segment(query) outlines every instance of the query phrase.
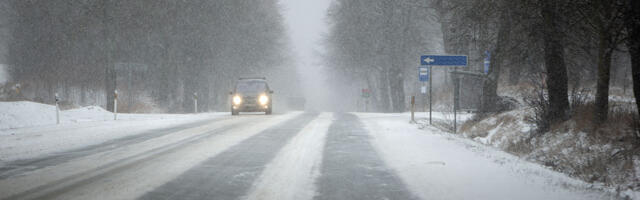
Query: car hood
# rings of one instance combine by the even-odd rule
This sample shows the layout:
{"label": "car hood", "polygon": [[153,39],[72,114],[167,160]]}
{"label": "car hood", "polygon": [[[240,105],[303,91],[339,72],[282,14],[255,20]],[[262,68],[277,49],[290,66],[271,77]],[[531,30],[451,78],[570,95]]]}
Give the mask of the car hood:
{"label": "car hood", "polygon": [[235,93],[238,95],[244,97],[257,97],[262,94],[266,94],[263,92],[254,92],[248,93],[250,92],[245,92],[243,93]]}

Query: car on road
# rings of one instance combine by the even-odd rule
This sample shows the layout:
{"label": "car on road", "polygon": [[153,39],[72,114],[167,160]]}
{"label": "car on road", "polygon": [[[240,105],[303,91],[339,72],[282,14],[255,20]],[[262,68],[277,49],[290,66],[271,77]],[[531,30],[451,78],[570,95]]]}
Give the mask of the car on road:
{"label": "car on road", "polygon": [[270,115],[272,112],[272,104],[273,100],[272,97],[273,91],[269,87],[265,77],[258,78],[240,78],[236,83],[234,90],[229,93],[232,97],[231,114],[233,115],[237,115],[241,112],[265,112],[266,115]]}

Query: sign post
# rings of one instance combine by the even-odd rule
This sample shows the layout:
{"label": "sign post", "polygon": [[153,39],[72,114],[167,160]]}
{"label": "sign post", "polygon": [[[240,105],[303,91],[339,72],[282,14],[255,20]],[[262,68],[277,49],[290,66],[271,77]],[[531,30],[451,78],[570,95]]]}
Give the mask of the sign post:
{"label": "sign post", "polygon": [[[432,125],[432,79],[429,79],[429,124]],[[429,73],[431,73],[432,66],[430,64],[429,67]]]}
{"label": "sign post", "polygon": [[[419,81],[423,83],[423,84],[428,81],[430,82],[430,77],[429,77],[431,70],[430,72],[431,67],[430,66],[426,67],[422,67],[422,66],[418,68],[419,74]],[[426,92],[426,87],[425,89],[423,85],[423,88],[421,88],[421,93],[423,94],[423,98]],[[423,108],[426,107],[425,103],[423,100]],[[431,123],[431,115],[429,119],[430,121],[430,125]],[[430,97],[431,95],[431,91],[429,95]],[[412,116],[412,122],[413,120],[413,114]],[[431,84],[428,85],[431,87]]]}
{"label": "sign post", "polygon": [[[468,57],[465,55],[422,55],[420,61],[422,66],[428,66],[428,73],[431,73],[432,66],[467,66],[468,61]],[[430,78],[429,81],[429,120],[430,126],[432,123],[432,82]],[[420,81],[424,81],[421,78]]]}
{"label": "sign post", "polygon": [[459,107],[459,95],[460,85],[460,81],[458,76],[455,76],[454,79],[454,104],[453,108],[454,116],[454,122],[453,126],[454,130],[454,134],[458,133],[457,132],[457,111]]}
{"label": "sign post", "polygon": [[421,108],[422,108],[421,110],[426,113],[426,109],[427,105],[426,100],[427,87],[425,83],[423,82],[421,89],[422,99],[421,97],[422,101],[421,99],[422,104]]}

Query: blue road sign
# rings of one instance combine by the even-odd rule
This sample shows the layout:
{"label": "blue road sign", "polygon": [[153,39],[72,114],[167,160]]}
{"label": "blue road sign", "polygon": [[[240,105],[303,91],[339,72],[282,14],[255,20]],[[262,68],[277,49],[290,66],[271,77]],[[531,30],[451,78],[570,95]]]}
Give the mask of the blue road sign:
{"label": "blue road sign", "polygon": [[486,56],[484,60],[484,73],[487,74],[489,73],[490,63],[490,56],[491,56],[489,51],[485,51]]}
{"label": "blue road sign", "polygon": [[429,69],[426,67],[419,67],[419,81],[422,82],[427,82],[429,79]]}
{"label": "blue road sign", "polygon": [[421,65],[443,66],[467,66],[467,56],[465,55],[424,55],[422,56],[421,57]]}

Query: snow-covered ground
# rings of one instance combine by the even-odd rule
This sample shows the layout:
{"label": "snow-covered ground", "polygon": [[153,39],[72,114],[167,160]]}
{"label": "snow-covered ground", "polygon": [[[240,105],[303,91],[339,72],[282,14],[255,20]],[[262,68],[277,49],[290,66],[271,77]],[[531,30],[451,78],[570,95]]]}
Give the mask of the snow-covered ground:
{"label": "snow-covered ground", "polygon": [[606,192],[590,189],[593,185],[569,177],[565,175],[534,163],[528,162],[494,148],[482,145],[467,139],[444,133],[440,130],[430,127],[421,130],[414,126],[407,126],[407,120],[406,115],[390,115],[386,116],[378,114],[357,114],[365,123],[373,138],[373,142],[384,159],[403,179],[411,189],[423,199],[430,199],[435,196],[439,199],[610,199],[615,198]]}
{"label": "snow-covered ground", "polygon": [[[127,144],[101,150],[60,162],[44,161],[42,166],[27,164],[24,168],[37,167],[20,171],[20,164],[1,169],[18,171],[16,176],[6,175],[14,172],[5,171],[0,183],[0,198],[29,194],[30,189],[41,187],[32,196],[53,194],[62,199],[83,199],[108,196],[115,199],[131,199],[153,194],[180,192],[175,190],[193,190],[197,194],[209,194],[214,200],[218,193],[210,193],[211,186],[231,184],[232,192],[247,190],[238,197],[250,199],[310,199],[331,197],[331,192],[336,190],[352,197],[387,197],[394,200],[393,195],[403,192],[394,190],[390,193],[369,190],[388,188],[404,189],[421,199],[617,199],[615,191],[576,179],[543,166],[511,155],[498,148],[500,134],[494,133],[471,140],[461,135],[452,135],[434,127],[425,125],[429,113],[415,113],[420,125],[410,123],[410,113],[387,114],[371,113],[323,113],[318,115],[297,113],[280,114],[271,116],[259,115],[231,116],[227,113],[219,113],[176,115],[153,114],[145,115],[121,114],[123,120],[115,121],[107,119],[111,113],[94,107],[63,111],[67,119],[60,125],[42,123],[28,127],[26,117],[13,121],[24,127],[0,130],[0,166],[15,160],[55,156],[57,152],[82,153],[72,150],[131,136],[157,135],[130,143],[125,140],[118,142]],[[445,122],[452,119],[451,113],[433,112],[434,120]],[[22,103],[24,113],[50,106],[29,103]],[[273,158],[260,163],[251,160],[263,160],[260,152],[273,152]],[[471,114],[461,113],[457,119],[462,122],[471,118]],[[637,193],[625,190],[623,194],[638,200]],[[348,172],[346,177],[336,177],[333,172],[351,168],[336,174]],[[183,188],[166,186],[169,182],[189,186]],[[334,188],[333,184],[341,185],[347,180],[346,188]],[[221,178],[210,180],[200,176]],[[395,175],[401,183],[392,181]],[[496,125],[508,129],[513,127]]]}
{"label": "snow-covered ground", "polygon": [[633,139],[629,140],[627,124],[611,125],[610,129],[604,128],[596,133],[587,133],[588,128],[583,126],[591,123],[572,119],[558,126],[553,131],[533,137],[535,125],[526,118],[532,116],[532,110],[526,107],[522,107],[514,110],[493,115],[468,125],[461,135],[483,144],[488,145],[519,156],[523,159],[552,167],[557,171],[585,180],[592,182],[594,187],[603,188],[616,191],[622,196],[640,198],[639,184],[640,178],[640,156],[633,154]]}
{"label": "snow-covered ground", "polygon": [[55,106],[25,101],[21,102],[0,102],[0,165],[5,162],[21,159],[27,159],[101,143],[110,140],[143,133],[148,131],[174,127],[180,125],[215,119],[230,114],[226,113],[178,114],[118,114],[118,121],[113,121],[113,114],[99,107],[92,106],[69,110],[61,111],[61,124],[57,125],[55,117]]}
{"label": "snow-covered ground", "polygon": [[[55,106],[33,102],[25,101],[20,101],[16,102],[0,102],[0,130],[22,128],[28,127],[45,126],[49,127],[56,126],[56,119]],[[60,121],[61,125],[74,124],[86,124],[86,122],[114,121],[114,114],[97,106],[88,106],[80,108],[60,111]],[[193,119],[193,115],[187,114],[127,114],[119,113],[117,119],[124,121],[131,121],[165,119]],[[216,115],[221,115],[218,113],[207,113],[198,115],[199,118],[205,118]]]}
{"label": "snow-covered ground", "polygon": [[[76,190],[64,194],[58,199],[94,199],[98,198],[121,199],[134,199],[178,177],[186,171],[204,161],[257,134],[273,125],[298,116],[298,112],[266,119],[262,116],[235,117],[229,120],[217,121],[175,132],[139,143],[78,158],[71,161],[48,167],[32,172],[26,176],[13,177],[7,180],[0,180],[0,199],[11,195],[22,192],[26,189],[41,186],[47,186],[51,188],[66,187],[78,180],[95,179],[99,180],[77,186]],[[224,134],[216,134],[214,130],[231,126],[236,127],[233,131],[229,131]],[[166,148],[181,147],[175,144],[186,143],[185,148],[178,148],[172,151],[165,151]],[[33,193],[50,192],[46,190],[39,190]],[[253,126],[241,126],[250,122]],[[109,173],[108,177],[98,176]],[[262,118],[257,122],[255,118]],[[116,170],[126,168],[127,170]],[[145,157],[151,154],[150,158]],[[134,167],[125,168],[131,165]],[[59,185],[50,184],[55,183]]]}

